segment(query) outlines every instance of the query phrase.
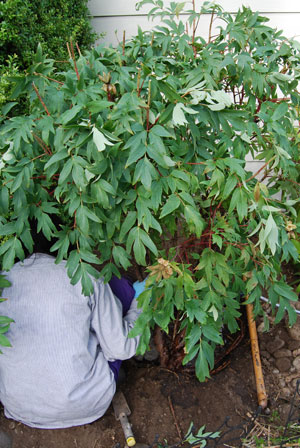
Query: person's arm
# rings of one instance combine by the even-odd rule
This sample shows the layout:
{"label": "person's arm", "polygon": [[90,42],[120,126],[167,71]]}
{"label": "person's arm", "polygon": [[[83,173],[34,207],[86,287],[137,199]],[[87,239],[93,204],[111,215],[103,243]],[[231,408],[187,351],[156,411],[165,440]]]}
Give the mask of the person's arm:
{"label": "person's arm", "polygon": [[91,325],[92,330],[94,330],[99,340],[100,345],[104,355],[108,361],[112,361],[116,359],[124,360],[134,356],[139,342],[139,337],[132,338],[128,338],[128,332],[132,329],[137,318],[141,311],[137,309],[137,304],[136,299],[133,299],[131,306],[125,317],[122,317],[122,305],[118,298],[114,296],[108,284],[104,284],[101,280],[95,283],[94,293],[92,298],[93,306],[93,311]]}

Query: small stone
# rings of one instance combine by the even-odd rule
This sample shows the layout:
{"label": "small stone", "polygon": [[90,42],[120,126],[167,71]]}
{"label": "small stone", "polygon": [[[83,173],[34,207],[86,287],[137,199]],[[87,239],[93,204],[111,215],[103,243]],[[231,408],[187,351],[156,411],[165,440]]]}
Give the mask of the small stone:
{"label": "small stone", "polygon": [[283,349],[275,350],[277,351],[273,352],[273,355],[275,358],[279,358],[288,357],[292,356],[292,352],[288,349],[284,348]]}
{"label": "small stone", "polygon": [[276,359],[275,364],[279,371],[281,372],[285,372],[289,371],[290,367],[291,367],[291,363],[290,359],[286,357],[284,357]]}
{"label": "small stone", "polygon": [[259,333],[263,333],[265,331],[265,327],[264,322],[261,322],[257,327],[257,332]]}
{"label": "small stone", "polygon": [[293,340],[300,341],[300,316],[298,315],[297,314],[297,319],[295,324],[291,327],[287,327],[287,330],[290,336]]}
{"label": "small stone", "polygon": [[300,341],[294,340],[290,340],[288,344],[288,348],[293,351],[299,349],[300,349]]}
{"label": "small stone", "polygon": [[296,356],[300,355],[300,349],[299,348],[295,350],[294,349],[292,353],[294,357],[298,357]]}
{"label": "small stone", "polygon": [[[270,360],[265,359],[267,358],[262,357],[261,361],[264,366],[269,367],[271,366],[271,364]],[[272,362],[274,361],[272,358]]]}
{"label": "small stone", "polygon": [[16,426],[15,422],[10,422],[8,427],[9,427],[10,430],[14,430]]}
{"label": "small stone", "polygon": [[281,396],[284,397],[289,397],[291,394],[291,392],[289,388],[287,387],[283,387],[281,390]]}
{"label": "small stone", "polygon": [[290,383],[294,378],[294,375],[287,375],[285,378],[286,383]]}
{"label": "small stone", "polygon": [[291,374],[292,373],[296,371],[296,369],[293,365],[290,369]]}
{"label": "small stone", "polygon": [[281,372],[276,368],[274,369],[273,369],[272,373],[274,374],[278,374]]}
{"label": "small stone", "polygon": [[296,369],[298,372],[300,369],[300,356],[297,356],[293,361],[293,365]]}
{"label": "small stone", "polygon": [[269,351],[268,352],[272,354],[274,352],[281,349],[285,344],[285,343],[282,339],[276,338],[273,341],[269,342],[268,346],[265,348]]}
{"label": "small stone", "polygon": [[279,381],[279,384],[281,388],[284,388],[286,385],[286,383],[284,379],[282,377]]}
{"label": "small stone", "polygon": [[289,334],[286,329],[282,327],[278,327],[276,334],[279,339],[281,339],[287,343],[290,341],[290,337]]}

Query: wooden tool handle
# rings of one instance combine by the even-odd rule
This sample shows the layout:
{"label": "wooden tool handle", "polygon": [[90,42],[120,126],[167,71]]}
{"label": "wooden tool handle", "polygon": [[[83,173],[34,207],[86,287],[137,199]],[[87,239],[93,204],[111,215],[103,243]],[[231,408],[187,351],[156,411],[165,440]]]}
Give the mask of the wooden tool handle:
{"label": "wooden tool handle", "polygon": [[256,382],[258,401],[258,403],[263,409],[267,407],[267,396],[264,383],[262,368],[259,350],[258,339],[255,321],[253,315],[253,308],[252,304],[247,304],[246,306],[250,338],[254,369]]}
{"label": "wooden tool handle", "polygon": [[133,447],[136,443],[135,438],[134,438],[130,423],[129,422],[125,413],[121,413],[119,417],[120,422],[122,426],[126,441],[126,442],[129,447]]}

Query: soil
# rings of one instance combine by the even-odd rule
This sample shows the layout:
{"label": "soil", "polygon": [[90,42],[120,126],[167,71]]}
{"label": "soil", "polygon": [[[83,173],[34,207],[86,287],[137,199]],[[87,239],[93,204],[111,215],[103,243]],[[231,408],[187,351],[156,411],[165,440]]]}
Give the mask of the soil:
{"label": "soil", "polygon": [[[119,387],[124,393],[131,410],[130,420],[137,442],[151,445],[158,439],[168,445],[177,444],[188,430],[192,421],[197,430],[204,424],[207,431],[215,431],[229,418],[227,425],[248,427],[249,413],[254,414],[258,407],[250,344],[247,334],[241,343],[230,355],[230,362],[228,366],[214,375],[204,383],[199,383],[195,377],[184,372],[178,374],[161,368],[157,362],[141,361],[134,358],[123,363],[126,375],[125,380]],[[0,419],[1,428],[13,437],[13,448],[124,448],[125,442],[120,423],[115,418],[111,405],[105,415],[100,419],[92,424],[60,430],[42,430],[30,428],[20,423],[5,418],[2,409]],[[270,412],[275,412],[285,420],[289,401],[280,399],[280,382],[274,380],[274,369],[264,366],[266,388],[269,398]],[[218,447],[226,446],[237,447],[241,445],[242,428],[229,432]],[[261,333],[259,337],[263,345],[275,337],[281,327],[277,325],[272,333]],[[224,433],[229,429],[224,427],[220,430]],[[235,441],[225,441],[236,437]]]}

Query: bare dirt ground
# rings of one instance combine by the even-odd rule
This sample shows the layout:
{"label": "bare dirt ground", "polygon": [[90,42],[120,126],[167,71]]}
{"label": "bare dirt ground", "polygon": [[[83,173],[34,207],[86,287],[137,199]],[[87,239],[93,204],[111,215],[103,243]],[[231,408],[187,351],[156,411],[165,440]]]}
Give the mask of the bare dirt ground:
{"label": "bare dirt ground", "polygon": [[[256,412],[258,406],[249,339],[246,335],[242,342],[230,355],[230,364],[205,383],[199,383],[195,377],[183,373],[177,374],[162,368],[157,364],[133,359],[124,363],[126,374],[126,379],[119,388],[124,392],[132,413],[130,419],[137,442],[153,445],[158,436],[160,441],[172,445],[178,443],[193,422],[196,428],[205,425],[208,431],[216,431],[224,422],[227,417],[229,426],[247,426],[247,414]],[[9,433],[13,438],[13,448],[123,448],[125,444],[123,433],[120,424],[115,419],[112,407],[110,407],[102,418],[92,424],[60,430],[42,430],[30,428],[11,420],[6,419],[1,411],[0,422],[1,428]],[[269,398],[270,414],[276,413],[284,423],[290,406],[291,395],[282,396],[281,391],[280,373],[271,363],[271,354],[267,360],[266,348],[284,329],[282,325],[267,333],[260,334],[260,340],[266,357],[263,361],[266,387]],[[228,433],[217,447],[241,447],[241,429]],[[224,433],[229,429],[224,427],[220,430]],[[236,441],[229,441],[236,436]],[[293,378],[297,378],[297,370]]]}

